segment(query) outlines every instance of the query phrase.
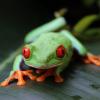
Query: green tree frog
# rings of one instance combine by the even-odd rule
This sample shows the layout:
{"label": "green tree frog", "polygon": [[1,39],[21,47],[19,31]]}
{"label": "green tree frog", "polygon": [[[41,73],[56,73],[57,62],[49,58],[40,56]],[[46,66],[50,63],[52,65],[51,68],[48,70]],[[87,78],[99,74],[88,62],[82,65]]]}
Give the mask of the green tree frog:
{"label": "green tree frog", "polygon": [[3,81],[0,85],[1,86],[5,86],[9,85],[10,82],[16,79],[18,80],[17,85],[25,85],[26,82],[24,78],[22,77],[27,76],[32,80],[39,82],[43,82],[46,78],[50,76],[54,76],[54,81],[58,83],[60,83],[64,81],[64,80],[61,75],[61,72],[67,68],[71,60],[74,53],[74,50],[76,50],[78,54],[79,55],[81,56],[84,62],[89,63],[96,64],[94,65],[100,66],[100,57],[98,57],[88,52],[87,50],[79,40],[75,38],[71,32],[67,30],[63,29],[66,24],[66,22],[64,18],[62,17],[60,17],[44,25],[39,27],[32,31],[25,37],[25,41],[26,45],[24,46],[22,50],[22,54],[20,54],[16,57],[14,62],[12,71],[10,73],[9,77]]}

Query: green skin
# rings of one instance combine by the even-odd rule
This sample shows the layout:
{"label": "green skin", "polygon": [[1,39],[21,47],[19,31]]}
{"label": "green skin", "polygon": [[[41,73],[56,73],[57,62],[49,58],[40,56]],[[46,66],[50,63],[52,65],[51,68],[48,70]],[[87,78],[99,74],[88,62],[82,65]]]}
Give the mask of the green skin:
{"label": "green skin", "polygon": [[[21,55],[17,56],[14,63],[13,67],[13,71],[12,69],[11,73],[16,71],[19,70],[20,70],[20,62],[21,62],[23,58],[25,63],[25,64],[29,66],[30,67],[32,67],[38,69],[49,69],[53,67],[56,67],[55,73],[58,75],[66,68],[70,61],[73,54],[73,49],[76,49],[81,56],[85,56],[87,52],[83,45],[68,31],[64,30],[60,32],[50,32],[41,34],[35,41],[31,43],[26,45],[25,47],[27,47],[31,49],[31,54],[30,58],[26,59]],[[66,50],[66,53],[64,57],[62,58],[57,57],[56,52],[57,48],[62,45],[63,45]]]}
{"label": "green skin", "polygon": [[[100,66],[100,57],[93,55],[86,50],[86,49],[80,41],[72,35],[72,33],[67,30],[65,30],[66,22],[64,18],[62,17],[58,17],[60,18],[57,18],[52,21],[37,28],[28,33],[26,37],[25,38],[25,43],[28,44],[24,46],[28,48],[29,48],[30,51],[28,56],[27,58],[24,51],[24,55],[22,54],[18,55],[15,60],[14,62],[12,71],[11,71],[9,76],[5,81],[0,84],[2,86],[7,86],[11,80],[18,79],[18,81],[17,85],[23,85],[25,84],[25,80],[23,78],[24,76],[28,76],[31,80],[35,80],[39,82],[43,82],[48,76],[54,75],[55,79],[55,82],[63,82],[63,78],[60,75],[63,70],[65,70],[66,67],[68,67],[68,63],[69,64],[73,54],[74,48],[78,53],[78,55],[82,56],[85,63],[90,63]],[[36,71],[40,71],[39,74],[40,76],[33,75],[33,71],[28,69],[22,70],[20,64],[21,66],[22,61],[24,61],[25,65],[29,66],[28,67],[33,69],[37,73]],[[64,51],[65,52],[57,51],[62,49],[58,49],[59,47],[63,47]],[[59,56],[59,54],[64,54],[63,56]],[[41,71],[47,71],[42,73],[41,72]],[[25,49],[23,50],[29,50],[27,49],[23,48]],[[26,53],[27,55],[27,52]]]}

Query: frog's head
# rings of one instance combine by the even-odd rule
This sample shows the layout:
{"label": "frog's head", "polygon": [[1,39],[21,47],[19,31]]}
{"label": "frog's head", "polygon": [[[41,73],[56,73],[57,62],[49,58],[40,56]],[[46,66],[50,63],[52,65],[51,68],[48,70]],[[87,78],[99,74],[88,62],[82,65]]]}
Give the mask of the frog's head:
{"label": "frog's head", "polygon": [[53,33],[45,33],[47,34],[42,34],[35,42],[27,45],[23,48],[23,57],[26,65],[30,66],[34,68],[42,69],[46,69],[54,67],[63,66],[66,62],[66,64],[70,61],[68,61],[72,53],[71,44],[71,42],[63,36],[61,34]]}

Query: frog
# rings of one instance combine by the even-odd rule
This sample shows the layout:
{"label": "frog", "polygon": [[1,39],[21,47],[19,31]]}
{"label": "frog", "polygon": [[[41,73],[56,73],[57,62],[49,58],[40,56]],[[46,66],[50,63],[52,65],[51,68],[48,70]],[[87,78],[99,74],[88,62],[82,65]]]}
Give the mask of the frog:
{"label": "frog", "polygon": [[29,33],[25,38],[25,40],[26,44],[23,46],[22,51],[15,59],[13,65],[13,67],[8,77],[4,81],[0,83],[0,86],[2,86],[4,87],[9,85],[11,81],[15,80],[19,80],[17,81],[17,85],[21,86],[26,84],[26,81],[24,77],[28,77],[30,80],[38,82],[44,82],[48,77],[53,76],[56,83],[60,83],[64,82],[64,79],[61,74],[68,66],[72,59],[75,52],[73,51],[77,51],[77,54],[81,57],[82,61],[86,63],[87,64],[95,64],[95,65],[100,67],[100,56],[97,56],[89,52],[86,48],[70,31],[65,29],[64,27],[66,24],[66,22],[64,18],[62,17],[58,18],[57,18],[51,22],[37,28]]}

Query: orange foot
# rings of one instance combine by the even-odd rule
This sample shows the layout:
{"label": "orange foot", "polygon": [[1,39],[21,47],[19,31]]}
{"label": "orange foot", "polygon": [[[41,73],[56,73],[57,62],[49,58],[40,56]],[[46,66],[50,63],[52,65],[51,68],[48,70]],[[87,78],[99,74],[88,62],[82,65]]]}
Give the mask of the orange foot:
{"label": "orange foot", "polygon": [[55,81],[56,83],[60,83],[64,82],[64,79],[59,75],[55,75]]}
{"label": "orange foot", "polygon": [[88,53],[84,60],[84,62],[90,64],[94,64],[98,66],[100,66],[100,56],[96,56],[92,54]]}
{"label": "orange foot", "polygon": [[15,71],[14,74],[13,74],[10,76],[4,81],[0,84],[0,86],[4,86],[2,87],[9,85],[10,82],[16,79],[18,80],[17,85],[22,86],[20,85],[25,85],[26,82],[23,77],[26,76],[28,76],[31,80],[35,80],[36,78],[37,77],[32,75],[32,70],[23,71],[17,70],[19,71]]}
{"label": "orange foot", "polygon": [[54,72],[55,68],[50,68],[52,69],[49,69],[36,79],[37,82],[41,82],[45,81],[46,78],[50,76],[53,76],[54,74]]}

